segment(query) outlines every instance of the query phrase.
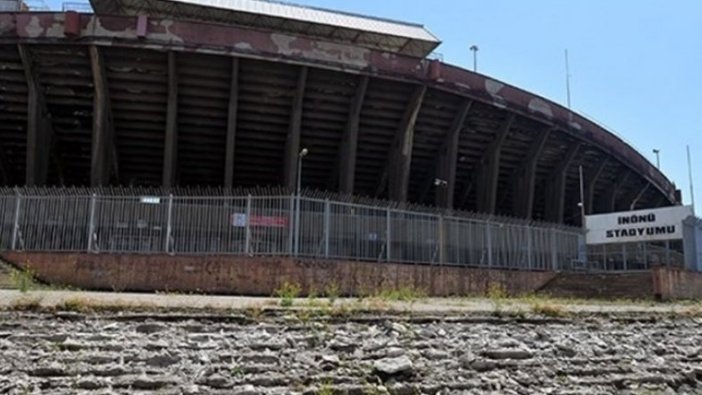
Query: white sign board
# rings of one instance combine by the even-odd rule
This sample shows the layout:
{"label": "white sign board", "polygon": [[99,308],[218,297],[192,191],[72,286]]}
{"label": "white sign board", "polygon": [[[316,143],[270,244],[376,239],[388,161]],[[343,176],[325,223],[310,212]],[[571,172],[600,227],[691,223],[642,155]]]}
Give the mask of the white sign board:
{"label": "white sign board", "polygon": [[683,220],[694,214],[690,206],[675,206],[663,208],[586,216],[585,222],[587,230],[586,241],[588,245],[672,240],[683,238]]}

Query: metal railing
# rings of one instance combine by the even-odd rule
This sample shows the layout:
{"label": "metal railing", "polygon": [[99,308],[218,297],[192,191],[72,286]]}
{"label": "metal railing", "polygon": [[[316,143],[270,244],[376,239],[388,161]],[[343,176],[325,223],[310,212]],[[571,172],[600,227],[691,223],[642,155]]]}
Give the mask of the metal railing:
{"label": "metal railing", "polygon": [[583,237],[579,229],[491,220],[477,215],[472,219],[466,213],[447,215],[305,197],[282,196],[186,197],[177,196],[25,195],[18,191],[13,195],[0,196],[0,248],[7,250],[107,253],[248,255],[253,256],[293,256],[315,258],[539,270],[559,270],[578,258]]}

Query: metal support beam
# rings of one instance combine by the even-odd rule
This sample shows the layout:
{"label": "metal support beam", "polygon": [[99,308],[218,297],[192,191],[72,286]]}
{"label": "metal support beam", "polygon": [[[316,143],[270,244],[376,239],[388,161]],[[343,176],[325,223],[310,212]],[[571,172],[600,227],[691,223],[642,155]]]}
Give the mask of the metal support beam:
{"label": "metal support beam", "polygon": [[590,173],[585,181],[585,209],[587,216],[594,213],[595,188],[601,176],[609,161],[609,157],[605,157],[595,169]]}
{"label": "metal support beam", "polygon": [[636,210],[636,207],[639,202],[643,196],[647,191],[651,185],[650,183],[646,181],[644,186],[637,192],[630,205],[629,206],[629,210],[633,211]]}
{"label": "metal support beam", "polygon": [[534,140],[530,146],[526,156],[514,172],[511,183],[514,189],[513,198],[513,215],[517,217],[529,219],[533,218],[533,211],[535,195],[536,173],[538,161],[542,153],[546,143],[551,133],[551,128],[542,131]]}
{"label": "metal support beam", "polygon": [[565,202],[566,182],[568,170],[577,155],[581,145],[577,142],[571,145],[561,161],[551,174],[546,183],[546,195],[545,220],[551,222],[560,223],[564,223]]}
{"label": "metal support beam", "polygon": [[427,89],[426,85],[416,87],[403,116],[402,121],[396,135],[395,142],[391,149],[390,156],[391,159],[387,167],[389,200],[401,202],[406,202],[408,198],[408,190],[414,138],[415,126]]}
{"label": "metal support beam", "polygon": [[176,53],[172,51],[168,53],[168,91],[167,114],[164,150],[163,176],[162,183],[163,187],[167,190],[173,188],[176,184],[177,158],[177,148],[178,132],[177,128],[178,108],[178,83],[177,62]]}
{"label": "metal support beam", "polygon": [[339,159],[339,191],[348,194],[353,194],[354,190],[356,163],[357,145],[361,112],[369,81],[369,76],[361,76],[357,86],[355,95],[351,103],[349,117],[342,141]]}
{"label": "metal support beam", "polygon": [[224,183],[225,188],[229,190],[233,187],[234,179],[234,168],[236,141],[237,120],[238,112],[239,78],[239,58],[233,58],[231,67],[230,93],[229,97],[228,116],[226,136],[225,156]]}
{"label": "metal support beam", "polygon": [[[472,104],[471,100],[465,99],[459,106],[458,110],[438,155],[436,169],[436,178],[447,182],[444,186],[439,186],[435,193],[435,202],[436,206],[450,209],[454,209],[454,198],[456,186],[456,169],[457,165],[460,134],[470,111]],[[428,185],[432,185],[433,180],[430,180]]]}
{"label": "metal support beam", "polygon": [[632,173],[629,169],[624,176],[620,178],[615,180],[608,190],[608,192],[604,198],[605,212],[616,212],[616,204],[617,198],[620,192],[623,187],[627,182]]}
{"label": "metal support beam", "polygon": [[292,101],[291,115],[289,129],[287,136],[285,152],[284,175],[284,184],[289,191],[295,191],[297,180],[297,163],[300,150],[302,114],[308,71],[308,67],[304,66],[300,68],[295,94]]}
{"label": "metal support beam", "polygon": [[48,114],[45,98],[34,63],[31,53],[25,45],[19,44],[18,49],[27,82],[28,88],[27,131],[26,176],[26,186],[41,186],[47,183],[50,154],[49,148],[51,144],[51,138],[53,134],[51,123]]}
{"label": "metal support beam", "polygon": [[92,45],[89,49],[94,88],[93,111],[92,147],[91,154],[91,187],[98,187],[109,184],[112,169],[113,159],[116,159],[113,151],[116,151],[114,143],[114,132],[111,113],[111,109],[108,84],[104,63],[100,49],[96,46]]}
{"label": "metal support beam", "polygon": [[476,168],[474,178],[476,186],[477,200],[477,211],[482,213],[491,214],[495,214],[496,210],[496,203],[501,155],[501,148],[515,119],[515,115],[510,113],[501,129],[496,132],[495,139],[489,144]]}
{"label": "metal support beam", "polygon": [[[422,85],[416,87],[414,92],[408,103],[401,121],[389,150],[387,160],[384,166],[376,188],[375,197],[379,196],[386,188],[390,189],[392,184],[393,191],[389,191],[389,199],[399,201],[406,201],[408,178],[405,181],[403,171],[407,169],[407,177],[409,174],[409,168],[413,146],[414,128],[426,91],[426,86]],[[404,184],[404,200],[403,198],[402,188]]]}

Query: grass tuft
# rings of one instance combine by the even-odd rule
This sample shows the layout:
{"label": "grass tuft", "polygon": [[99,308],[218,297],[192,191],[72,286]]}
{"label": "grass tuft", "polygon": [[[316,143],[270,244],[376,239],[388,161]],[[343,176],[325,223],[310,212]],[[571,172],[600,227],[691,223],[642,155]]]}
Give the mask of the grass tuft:
{"label": "grass tuft", "polygon": [[12,302],[8,307],[9,310],[16,311],[30,312],[38,311],[42,309],[42,304],[41,306],[42,299],[39,297],[23,297]]}
{"label": "grass tuft", "polygon": [[294,299],[300,295],[301,289],[300,285],[296,283],[285,281],[279,288],[275,290],[274,295],[280,299],[280,305],[283,307],[291,307],[294,303]]}
{"label": "grass tuft", "polygon": [[63,302],[57,306],[57,309],[61,311],[74,312],[83,313],[93,310],[89,301],[83,298],[79,297],[74,298],[68,299]]}
{"label": "grass tuft", "polygon": [[534,303],[532,306],[532,313],[553,318],[562,318],[568,316],[568,312],[561,306],[553,304],[545,303]]}
{"label": "grass tuft", "polygon": [[425,290],[411,286],[406,286],[393,289],[382,290],[374,296],[380,300],[390,301],[413,302],[427,297],[427,294]]}

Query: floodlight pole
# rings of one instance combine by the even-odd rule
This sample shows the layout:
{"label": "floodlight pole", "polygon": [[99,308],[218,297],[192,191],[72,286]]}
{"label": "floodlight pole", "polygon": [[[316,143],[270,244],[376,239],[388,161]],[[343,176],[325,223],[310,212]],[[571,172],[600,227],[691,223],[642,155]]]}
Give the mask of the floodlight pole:
{"label": "floodlight pole", "polygon": [[690,147],[688,144],[687,149],[688,173],[689,173],[690,192],[693,215],[695,214],[695,204],[694,189],[693,180],[692,163],[691,158]]}
{"label": "floodlight pole", "polygon": [[473,53],[473,61],[474,65],[473,69],[477,74],[477,52],[479,51],[479,47],[476,45],[472,45],[470,48],[470,49]]}

